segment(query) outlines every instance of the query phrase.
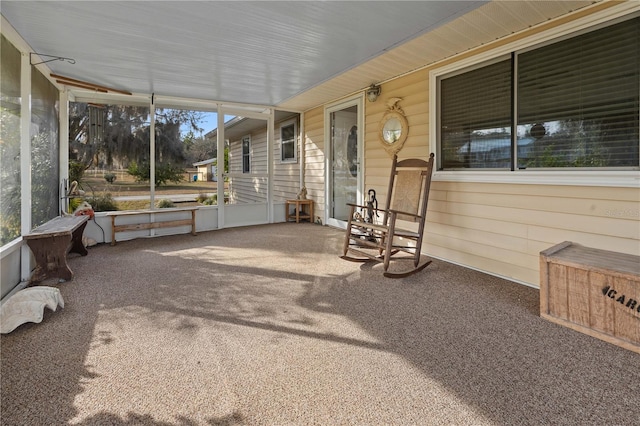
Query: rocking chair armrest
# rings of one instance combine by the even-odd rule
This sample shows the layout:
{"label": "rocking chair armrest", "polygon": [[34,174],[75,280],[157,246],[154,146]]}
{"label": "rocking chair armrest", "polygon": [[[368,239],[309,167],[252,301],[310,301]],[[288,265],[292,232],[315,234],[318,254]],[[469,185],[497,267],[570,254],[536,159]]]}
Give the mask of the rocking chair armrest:
{"label": "rocking chair armrest", "polygon": [[396,216],[399,215],[411,216],[415,218],[420,218],[421,216],[417,214],[412,213],[399,210],[389,209],[371,208],[368,206],[352,203],[346,203],[347,206],[358,208],[366,209],[370,209],[375,212],[387,213],[394,213]]}
{"label": "rocking chair armrest", "polygon": [[377,208],[372,208],[368,206],[364,205],[357,204],[351,203],[346,203],[347,206],[359,208],[364,209],[369,209],[375,212],[381,212],[383,213],[387,211],[388,210]]}
{"label": "rocking chair armrest", "polygon": [[366,206],[353,203],[346,203],[347,206],[359,208],[367,208]]}
{"label": "rocking chair armrest", "polygon": [[386,212],[392,213],[396,216],[398,215],[402,215],[409,216],[413,217],[417,219],[421,218],[421,216],[417,214],[403,211],[391,209],[390,209]]}

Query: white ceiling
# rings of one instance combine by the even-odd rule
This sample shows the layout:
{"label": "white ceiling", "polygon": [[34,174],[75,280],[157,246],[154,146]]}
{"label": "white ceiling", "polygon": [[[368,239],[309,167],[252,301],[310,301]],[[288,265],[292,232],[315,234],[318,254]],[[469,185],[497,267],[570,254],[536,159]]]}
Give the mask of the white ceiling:
{"label": "white ceiling", "polygon": [[[54,61],[47,64],[53,73],[129,92],[237,103],[257,104],[304,110],[364,88],[370,84],[397,76],[423,65],[471,48],[593,3],[589,1],[486,2],[482,1],[282,1],[46,1],[42,2],[2,0],[0,12],[34,52],[71,58],[76,62]],[[455,23],[459,29],[445,38]]]}

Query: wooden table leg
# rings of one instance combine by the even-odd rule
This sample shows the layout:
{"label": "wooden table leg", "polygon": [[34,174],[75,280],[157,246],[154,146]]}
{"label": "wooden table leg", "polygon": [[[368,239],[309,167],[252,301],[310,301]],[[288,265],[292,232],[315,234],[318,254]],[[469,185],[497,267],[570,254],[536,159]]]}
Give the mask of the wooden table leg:
{"label": "wooden table leg", "polygon": [[113,247],[116,243],[116,241],[115,234],[116,234],[115,227],[115,221],[116,217],[117,216],[113,215],[111,217],[111,244]]}
{"label": "wooden table leg", "polygon": [[82,238],[84,230],[88,222],[85,222],[77,228],[72,234],[71,245],[69,252],[77,253],[83,256],[85,256],[89,253],[83,243]]}
{"label": "wooden table leg", "polygon": [[36,268],[32,278],[32,282],[38,282],[50,277],[56,277],[68,281],[73,278],[73,273],[67,263],[67,255],[71,242],[71,235],[62,235],[45,239],[27,240],[28,245],[32,251],[36,260]]}

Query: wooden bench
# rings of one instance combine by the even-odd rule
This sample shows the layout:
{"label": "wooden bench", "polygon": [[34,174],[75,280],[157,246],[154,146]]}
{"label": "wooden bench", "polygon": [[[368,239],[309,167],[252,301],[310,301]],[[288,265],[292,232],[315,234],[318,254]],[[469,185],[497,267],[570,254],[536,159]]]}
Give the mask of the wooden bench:
{"label": "wooden bench", "polygon": [[[109,212],[105,215],[111,217],[111,245],[116,245],[116,232],[134,231],[184,226],[191,226],[191,235],[196,235],[195,214],[198,207],[194,207],[172,208],[154,210],[132,211],[115,211]],[[178,213],[180,212],[191,212],[190,219],[185,219],[161,221],[156,222],[151,219],[147,222],[140,222],[116,225],[116,218],[120,217],[143,216],[147,216],[172,213]]]}
{"label": "wooden bench", "polygon": [[23,236],[34,255],[36,262],[36,268],[31,278],[31,282],[38,282],[50,277],[56,277],[67,281],[73,279],[73,273],[67,262],[67,254],[71,252],[86,256],[88,253],[82,241],[83,232],[90,217],[83,215],[81,216],[65,216],[57,217],[35,228],[28,234]]}
{"label": "wooden bench", "polygon": [[640,354],[640,256],[587,247],[569,242],[564,242],[540,252],[540,311],[541,317],[556,323],[636,352]]}

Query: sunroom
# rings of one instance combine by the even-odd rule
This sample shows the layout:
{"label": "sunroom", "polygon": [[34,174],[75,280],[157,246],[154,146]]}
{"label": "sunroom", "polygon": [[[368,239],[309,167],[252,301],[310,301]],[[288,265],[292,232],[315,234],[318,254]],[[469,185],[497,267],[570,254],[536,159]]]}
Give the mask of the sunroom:
{"label": "sunroom", "polygon": [[[637,400],[637,356],[615,346],[582,339],[538,320],[538,290],[541,279],[541,252],[564,241],[628,256],[640,256],[640,5],[634,1],[221,2],[30,2],[2,1],[0,180],[1,212],[0,284],[2,300],[29,285],[36,264],[24,238],[37,226],[74,209],[74,199],[91,199],[96,214],[84,230],[104,259],[79,262],[77,279],[62,284],[87,311],[68,309],[53,326],[78,350],[71,356],[55,340],[46,344],[65,367],[79,367],[70,374],[50,370],[46,353],[21,364],[22,335],[12,341],[4,366],[19,365],[35,373],[23,381],[18,373],[2,380],[22,391],[45,376],[63,410],[48,419],[79,424],[258,424],[264,412],[270,424],[338,423],[469,424],[532,423],[584,420],[587,411],[594,423],[630,423]],[[398,158],[436,158],[423,251],[438,264],[406,281],[384,282],[376,269],[341,263],[331,251],[346,224],[346,202],[364,203],[373,189],[383,201],[392,163],[388,148],[380,138],[380,123],[390,110],[406,117],[408,133]],[[26,412],[44,425],[52,407],[42,388],[32,393],[40,399],[22,404],[23,396],[3,391],[3,410],[16,425]],[[189,240],[190,226],[139,229],[122,214],[125,230],[116,234],[114,216],[140,209],[147,224],[164,215],[177,222],[193,210],[198,238]],[[315,209],[309,224],[286,224],[286,204],[304,188]],[[206,420],[182,411],[202,402],[191,382],[225,393]],[[198,358],[219,329],[231,329],[219,360]],[[172,338],[182,346],[163,361],[145,347]],[[116,334],[133,364],[120,370],[119,351],[108,351]],[[94,194],[114,193],[117,212],[99,209]],[[208,379],[226,370],[240,373],[238,387],[230,374],[221,385]],[[406,383],[409,389],[434,396],[430,403],[407,393],[394,405]],[[311,383],[294,398],[285,390],[299,379]],[[162,399],[163,379],[185,386]],[[371,365],[383,374],[349,379],[349,371],[364,372]],[[328,359],[358,388],[336,381]],[[269,397],[283,405],[265,407],[260,392],[271,382]],[[121,399],[108,380],[130,380]],[[141,287],[134,289],[119,269],[128,268]],[[115,397],[117,409],[103,406],[104,391]],[[599,375],[616,368],[625,372],[608,381]],[[288,350],[299,345],[310,358],[293,356]],[[429,403],[439,409],[422,422]],[[236,359],[234,350],[256,348]],[[205,179],[200,164],[217,175]],[[104,289],[90,280],[106,276]],[[134,388],[141,392],[126,402]]]}
{"label": "sunroom", "polygon": [[[303,16],[281,4],[220,4],[197,2],[185,7],[172,3],[69,4],[7,1],[3,5],[3,207],[2,294],[6,295],[17,283],[28,281],[33,264],[20,236],[68,208],[69,169],[79,137],[72,125],[75,104],[99,112],[101,119],[86,115],[85,141],[105,121],[104,105],[121,105],[143,109],[146,144],[143,150],[149,172],[162,167],[162,132],[167,123],[152,119],[166,110],[205,114],[214,130],[209,142],[218,163],[228,162],[230,170],[218,166],[216,180],[227,181],[233,190],[218,184],[209,195],[232,202],[197,209],[197,229],[202,231],[285,220],[284,203],[304,186],[316,205],[314,223],[344,227],[344,201],[363,201],[369,189],[383,190],[390,159],[378,141],[377,127],[390,99],[397,99],[409,122],[409,135],[400,157],[424,157],[435,151],[438,159],[426,252],[436,257],[537,287],[539,251],[563,239],[630,254],[638,254],[638,180],[637,5],[633,2],[440,2],[397,4],[375,2],[369,10],[353,3],[296,4]],[[106,154],[83,157],[86,170],[119,156],[120,168],[127,168],[122,144]],[[98,243],[109,242],[109,221],[100,213],[85,232]],[[148,180],[148,208],[163,196],[152,178]],[[374,103],[364,97],[370,86],[382,92]],[[122,240],[152,234],[153,231],[121,235]],[[568,59],[568,54],[587,44],[591,48]],[[246,35],[244,21],[256,30]],[[218,25],[208,31],[210,15]],[[584,93],[586,98],[575,100],[575,93]],[[553,89],[562,82],[565,92]],[[356,151],[344,161],[348,149]]]}

